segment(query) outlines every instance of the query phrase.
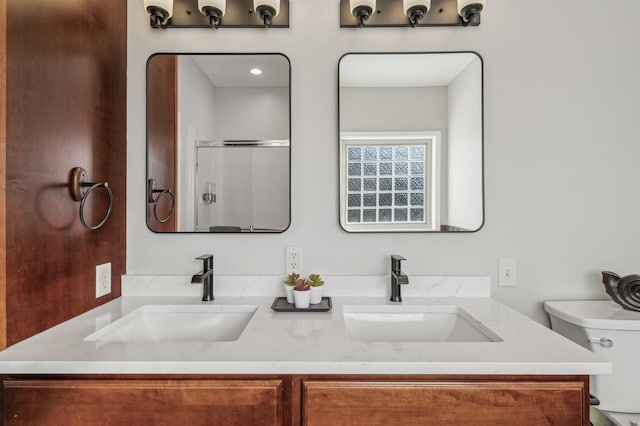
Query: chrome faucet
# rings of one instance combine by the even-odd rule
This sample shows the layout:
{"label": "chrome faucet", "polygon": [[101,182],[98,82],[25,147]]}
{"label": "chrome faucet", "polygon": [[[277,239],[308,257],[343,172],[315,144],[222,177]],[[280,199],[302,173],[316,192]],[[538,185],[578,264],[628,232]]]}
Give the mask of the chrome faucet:
{"label": "chrome faucet", "polygon": [[399,255],[391,255],[391,296],[390,301],[395,302],[402,302],[401,293],[401,285],[405,285],[409,284],[409,280],[407,275],[403,274],[401,268],[401,261],[406,259]]}
{"label": "chrome faucet", "polygon": [[206,254],[196,258],[196,260],[203,260],[203,270],[196,274],[192,276],[191,283],[194,284],[203,284],[203,294],[202,301],[213,301],[214,299],[213,283],[214,279],[213,272],[213,254]]}

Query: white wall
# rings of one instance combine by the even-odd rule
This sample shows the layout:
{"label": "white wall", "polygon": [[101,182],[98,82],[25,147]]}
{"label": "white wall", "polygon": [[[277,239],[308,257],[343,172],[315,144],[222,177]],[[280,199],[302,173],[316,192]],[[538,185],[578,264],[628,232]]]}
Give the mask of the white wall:
{"label": "white wall", "polygon": [[216,112],[215,120],[216,132],[213,139],[229,139],[233,140],[244,139],[289,139],[289,93],[287,88],[275,87],[265,87],[263,88],[216,88]]}
{"label": "white wall", "polygon": [[205,138],[212,138],[216,129],[214,125],[214,118],[217,114],[216,107],[215,89],[211,82],[201,69],[190,56],[180,56],[178,62],[178,97],[179,103],[178,108],[180,120],[179,126],[181,133],[181,139],[185,137],[185,133],[189,127],[197,129],[198,135]]}
{"label": "white wall", "polygon": [[[128,65],[127,272],[131,274],[191,274],[199,268],[194,256],[214,252],[217,274],[284,274],[284,247],[303,246],[305,270],[326,274],[382,274],[388,272],[390,253],[403,254],[408,260],[403,265],[408,274],[461,275],[491,275],[494,297],[539,320],[546,321],[541,305],[542,300],[605,297],[598,272],[604,268],[623,273],[639,272],[638,254],[640,195],[637,170],[640,147],[637,137],[637,123],[640,110],[640,56],[638,52],[640,4],[637,0],[619,0],[603,6],[600,0],[566,0],[532,13],[530,0],[495,0],[488,5],[479,28],[340,29],[338,1],[326,1],[335,7],[316,7],[317,0],[291,0],[291,29],[151,30],[140,0],[128,1]],[[348,234],[340,230],[338,220],[337,63],[342,54],[353,51],[449,51],[474,50],[483,55],[485,67],[485,146],[486,224],[479,232],[467,234]],[[163,235],[151,233],[145,226],[145,60],[155,51],[282,52],[290,58],[292,66],[292,225],[286,233],[275,235]],[[498,288],[495,284],[500,256],[518,258],[518,287]]]}
{"label": "white wall", "polygon": [[[378,88],[372,87],[342,87],[340,91],[340,102],[341,106],[340,117],[340,123],[341,131],[349,132],[394,131],[441,131],[446,135],[447,121],[447,87]],[[397,107],[402,104],[402,108]]]}
{"label": "white wall", "polygon": [[482,156],[482,93],[481,82],[477,76],[481,75],[481,66],[480,59],[476,58],[457,77],[449,86],[448,93],[449,138],[448,151],[448,165],[446,169],[448,186],[448,221],[444,223],[471,230],[477,230],[482,224],[482,161],[478,161]]}

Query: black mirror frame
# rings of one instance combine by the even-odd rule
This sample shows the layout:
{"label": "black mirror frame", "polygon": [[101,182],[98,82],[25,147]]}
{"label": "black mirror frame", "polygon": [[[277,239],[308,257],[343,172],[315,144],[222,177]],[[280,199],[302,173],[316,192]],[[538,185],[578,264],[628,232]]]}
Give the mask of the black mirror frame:
{"label": "black mirror frame", "polygon": [[481,99],[481,180],[482,204],[481,208],[482,216],[482,221],[477,229],[469,230],[427,230],[423,231],[419,230],[406,231],[402,230],[358,231],[357,232],[345,229],[343,225],[341,214],[341,180],[339,175],[337,191],[338,203],[338,215],[337,217],[339,228],[343,231],[350,234],[418,234],[422,233],[431,234],[466,234],[478,232],[484,227],[486,221],[485,174],[485,155],[484,150],[485,140],[484,135],[485,131],[484,92],[484,61],[482,56],[478,52],[472,51],[418,51],[416,52],[348,52],[343,54],[338,61],[337,74],[337,136],[338,145],[337,156],[339,173],[342,173],[339,166],[341,159],[341,135],[340,112],[340,64],[344,58],[350,55],[400,55],[409,54],[413,55],[418,54],[451,54],[468,53],[477,56],[480,61]]}
{"label": "black mirror frame", "polygon": [[292,129],[291,117],[292,106],[292,87],[291,89],[292,75],[291,62],[288,56],[280,52],[254,52],[244,53],[234,52],[226,53],[222,52],[218,53],[204,52],[157,52],[149,56],[146,63],[145,119],[146,127],[146,178],[144,182],[145,188],[148,188],[148,182],[150,170],[149,123],[149,93],[150,89],[149,80],[149,64],[152,58],[160,55],[219,56],[254,56],[274,55],[281,56],[287,61],[289,74],[288,77],[288,101],[289,105],[288,118],[289,148],[289,152],[288,159],[289,163],[288,184],[288,214],[289,218],[287,226],[283,229],[279,231],[263,231],[237,232],[228,230],[220,232],[175,231],[167,232],[154,230],[150,225],[148,211],[148,189],[145,190],[145,213],[146,217],[145,221],[148,229],[155,234],[159,234],[172,235],[177,234],[200,235],[233,234],[242,234],[255,235],[253,234],[268,235],[281,234],[285,232],[290,228],[292,220],[292,147],[291,141]]}

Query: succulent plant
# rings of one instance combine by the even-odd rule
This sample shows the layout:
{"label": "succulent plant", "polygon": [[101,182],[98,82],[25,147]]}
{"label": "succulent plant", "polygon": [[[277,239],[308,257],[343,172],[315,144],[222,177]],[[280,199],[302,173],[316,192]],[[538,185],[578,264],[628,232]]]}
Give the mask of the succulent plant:
{"label": "succulent plant", "polygon": [[310,290],[310,287],[308,283],[305,279],[300,278],[295,281],[295,285],[294,290],[299,291],[306,291]]}
{"label": "succulent plant", "polygon": [[289,286],[295,286],[296,284],[296,279],[297,281],[300,277],[300,275],[296,273],[291,273],[291,274],[287,276],[287,278],[283,281],[284,283],[285,284]]}
{"label": "succulent plant", "polygon": [[324,285],[324,281],[322,279],[319,274],[310,274],[307,281],[308,285],[312,287],[319,287]]}

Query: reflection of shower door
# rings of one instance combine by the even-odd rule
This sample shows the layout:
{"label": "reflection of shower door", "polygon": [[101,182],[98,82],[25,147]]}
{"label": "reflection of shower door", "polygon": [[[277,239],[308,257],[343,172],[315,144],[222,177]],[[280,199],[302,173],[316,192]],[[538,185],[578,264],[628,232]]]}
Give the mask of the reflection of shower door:
{"label": "reflection of shower door", "polygon": [[[197,209],[196,230],[201,231],[209,231],[212,226],[221,227],[234,226],[246,230],[285,230],[289,222],[289,157],[288,146],[225,146],[198,146],[196,150],[196,191],[195,202]],[[214,188],[215,202],[209,203],[204,198],[208,186]]]}
{"label": "reflection of shower door", "polygon": [[[252,157],[251,148],[197,147],[196,181],[197,229],[201,231],[208,231],[211,226],[239,226],[247,229],[252,223],[251,213],[253,209],[252,196]],[[207,186],[215,189],[215,202],[209,202],[202,197],[207,193]]]}

